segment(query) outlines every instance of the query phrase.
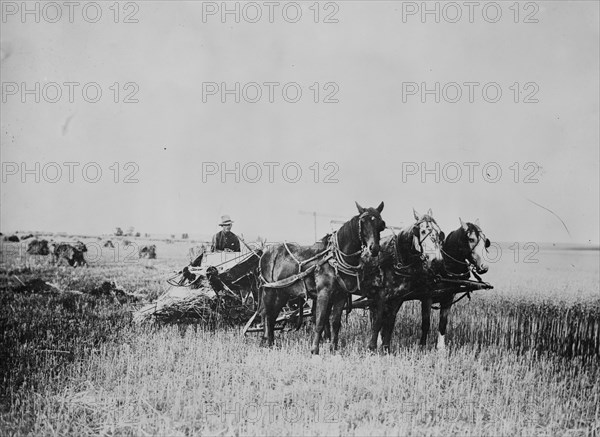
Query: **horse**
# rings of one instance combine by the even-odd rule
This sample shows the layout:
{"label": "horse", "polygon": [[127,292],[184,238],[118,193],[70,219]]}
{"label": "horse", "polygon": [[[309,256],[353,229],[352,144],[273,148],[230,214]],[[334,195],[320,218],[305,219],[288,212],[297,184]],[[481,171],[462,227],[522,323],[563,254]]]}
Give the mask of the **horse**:
{"label": "horse", "polygon": [[312,355],[318,355],[322,333],[331,316],[333,332],[332,347],[337,351],[339,327],[341,323],[341,314],[346,301],[347,293],[360,288],[361,254],[366,248],[372,256],[377,256],[380,248],[380,232],[384,230],[386,225],[381,215],[384,205],[382,201],[378,208],[363,208],[357,203],[358,214],[342,225],[339,230],[326,236],[311,246],[303,246],[291,243],[284,243],[269,247],[262,256],[259,263],[259,269],[261,281],[261,314],[264,326],[264,338],[270,348],[274,342],[274,331],[276,318],[283,307],[291,298],[312,299],[315,307],[315,319],[311,349]]}
{"label": "horse", "polygon": [[398,234],[382,239],[381,253],[376,263],[380,269],[382,278],[372,294],[372,302],[369,307],[371,319],[371,335],[368,347],[371,351],[377,350],[377,342],[380,332],[382,340],[382,347],[385,352],[389,352],[390,343],[398,311],[405,300],[413,300],[412,296],[424,293],[441,272],[443,265],[443,261],[441,253],[441,245],[444,238],[444,234],[439,227],[433,217],[431,209],[422,216],[413,209],[415,223],[411,226],[404,228]]}
{"label": "horse", "polygon": [[[474,223],[465,222],[459,217],[461,227],[449,233],[442,246],[442,253],[444,264],[443,277],[448,279],[469,280],[472,268],[475,272],[475,277],[479,279],[478,275],[484,274],[489,270],[485,262],[484,251],[490,247],[490,242],[481,229],[478,218]],[[454,302],[455,294],[461,290],[457,287],[456,292],[445,293],[439,297],[422,300],[422,330],[421,345],[425,347],[430,324],[431,303],[440,303],[440,315],[436,348],[440,350],[445,350],[445,337],[449,313]]]}

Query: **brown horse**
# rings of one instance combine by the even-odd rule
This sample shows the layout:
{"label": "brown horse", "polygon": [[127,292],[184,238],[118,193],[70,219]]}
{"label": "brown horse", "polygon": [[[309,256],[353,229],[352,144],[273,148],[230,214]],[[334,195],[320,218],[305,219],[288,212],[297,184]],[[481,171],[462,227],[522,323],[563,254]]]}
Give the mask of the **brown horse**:
{"label": "brown horse", "polygon": [[373,302],[370,307],[371,323],[371,336],[369,344],[369,350],[376,350],[378,337],[381,332],[383,351],[389,351],[391,339],[398,311],[404,301],[414,299],[416,295],[427,291],[443,267],[441,251],[441,243],[445,236],[433,218],[431,208],[426,214],[422,215],[413,210],[416,222],[411,226],[404,229],[397,234],[383,240],[381,253],[378,260],[378,264],[383,276],[380,287],[375,287],[373,295]]}
{"label": "brown horse", "polygon": [[385,223],[380,215],[385,203],[381,202],[377,208],[363,208],[356,202],[359,214],[342,225],[340,229],[311,246],[302,246],[290,243],[279,244],[268,248],[261,258],[260,263],[262,299],[262,318],[264,325],[264,338],[271,347],[274,342],[274,330],[276,318],[284,305],[292,298],[312,299],[315,307],[315,320],[311,354],[318,354],[323,330],[331,316],[333,332],[332,347],[337,350],[339,326],[341,322],[341,315],[348,293],[360,287],[361,254],[366,247],[373,256],[377,256],[380,247],[379,240],[380,232],[385,229]]}
{"label": "brown horse", "polygon": [[[476,274],[484,274],[488,271],[488,267],[485,263],[484,252],[491,244],[482,231],[477,220],[473,223],[465,223],[459,218],[461,226],[457,230],[450,232],[443,244],[442,250],[444,265],[443,277],[451,279],[469,280],[472,268]],[[436,299],[422,300],[422,331],[421,344],[425,346],[430,324],[431,303],[440,303],[440,313],[438,338],[436,347],[440,350],[445,350],[445,337],[449,313],[455,298],[456,292],[449,292]],[[461,289],[457,288],[457,292]]]}

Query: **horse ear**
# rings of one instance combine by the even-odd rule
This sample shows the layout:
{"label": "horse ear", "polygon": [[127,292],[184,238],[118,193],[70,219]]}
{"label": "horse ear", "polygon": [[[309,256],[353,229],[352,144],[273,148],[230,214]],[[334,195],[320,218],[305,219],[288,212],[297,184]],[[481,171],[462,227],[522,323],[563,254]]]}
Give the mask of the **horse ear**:
{"label": "horse ear", "polygon": [[384,207],[384,203],[383,200],[377,208],[376,208],[379,213],[381,213]]}
{"label": "horse ear", "polygon": [[358,204],[359,203],[355,201],[355,203],[360,214],[361,214],[366,210]]}
{"label": "horse ear", "polygon": [[420,216],[413,207],[413,212],[415,220],[418,220],[416,221],[420,220]]}
{"label": "horse ear", "polygon": [[477,218],[474,223],[477,227],[481,227],[480,226],[479,218]]}
{"label": "horse ear", "polygon": [[463,222],[462,218],[459,217],[460,223],[462,228],[466,231],[468,230],[468,227],[466,223],[464,222]]}
{"label": "horse ear", "polygon": [[431,218],[433,216],[431,207],[427,212],[427,216],[428,214]]}

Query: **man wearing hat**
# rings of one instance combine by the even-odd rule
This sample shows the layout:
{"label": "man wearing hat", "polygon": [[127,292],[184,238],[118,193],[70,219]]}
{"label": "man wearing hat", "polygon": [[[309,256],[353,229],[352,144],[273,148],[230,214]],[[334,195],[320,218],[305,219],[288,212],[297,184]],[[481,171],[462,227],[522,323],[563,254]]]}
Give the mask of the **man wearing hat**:
{"label": "man wearing hat", "polygon": [[238,238],[231,230],[233,222],[228,215],[223,215],[221,218],[221,223],[218,225],[222,227],[222,230],[213,236],[211,250],[213,252],[227,251],[236,252],[240,252],[240,242]]}

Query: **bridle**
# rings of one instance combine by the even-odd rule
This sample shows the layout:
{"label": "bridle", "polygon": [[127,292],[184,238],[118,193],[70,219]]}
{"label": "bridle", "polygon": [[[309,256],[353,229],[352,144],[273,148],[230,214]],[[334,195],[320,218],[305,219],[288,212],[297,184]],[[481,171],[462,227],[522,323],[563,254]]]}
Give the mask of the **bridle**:
{"label": "bridle", "polygon": [[[358,235],[361,248],[357,251],[350,254],[344,253],[340,247],[338,237],[338,231],[335,231],[330,238],[330,249],[332,257],[329,261],[330,264],[335,270],[338,281],[346,291],[351,293],[360,288],[360,280],[359,276],[363,266],[362,258],[357,265],[350,263],[345,259],[359,255],[366,249],[367,245],[363,238],[362,231],[362,222],[365,217],[372,217],[376,218],[376,216],[368,211],[364,211],[358,218]],[[339,277],[339,271],[345,274],[356,278],[357,284],[354,290],[348,290]]]}
{"label": "bridle", "polygon": [[[446,270],[446,274],[451,276],[462,277],[469,277],[469,270],[480,282],[481,280],[480,276],[476,273],[476,264],[473,258],[473,251],[483,240],[486,253],[489,253],[488,247],[485,246],[485,242],[487,238],[483,232],[480,227],[472,223],[470,224],[475,228],[478,238],[473,249],[469,248],[469,252],[467,256],[464,261],[455,258],[446,252],[442,246],[441,250],[442,254],[458,264],[465,266],[467,269],[467,271],[463,273],[454,273]],[[468,229],[465,233],[467,240],[467,245],[469,245],[468,239],[469,237],[469,233]]]}
{"label": "bridle", "polygon": [[[426,269],[427,258],[423,247],[423,243],[426,239],[431,237],[431,234],[435,231],[439,237],[441,234],[441,230],[435,221],[436,220],[426,218],[418,221],[412,226],[411,230],[412,236],[411,240],[413,241],[412,247],[419,255],[418,259],[406,265],[402,264],[398,258],[394,266],[394,270],[397,275],[401,276],[412,277],[413,273],[411,269],[416,263],[421,262],[422,266]],[[431,229],[422,238],[414,234],[415,229],[419,229],[420,224],[425,222],[431,224]],[[397,247],[398,245],[398,235],[395,234],[394,240]],[[414,244],[415,238],[418,243],[418,247]],[[398,250],[396,246],[396,255]]]}
{"label": "bridle", "polygon": [[361,248],[357,251],[350,254],[347,254],[342,251],[339,245],[338,234],[337,230],[334,232],[331,239],[332,241],[332,245],[341,256],[346,257],[350,257],[358,255],[362,253],[367,247],[366,241],[364,241],[362,233],[362,222],[365,217],[370,217],[377,218],[376,216],[368,211],[366,211],[359,215],[358,220],[358,239],[361,244]]}
{"label": "bridle", "polygon": [[419,249],[417,250],[420,254],[420,258],[422,262],[426,262],[427,260],[423,247],[423,243],[435,230],[439,238],[442,231],[434,220],[423,219],[419,221],[413,225],[413,230],[419,226],[422,223],[426,222],[431,224],[431,229],[422,238],[416,237],[419,245]]}

